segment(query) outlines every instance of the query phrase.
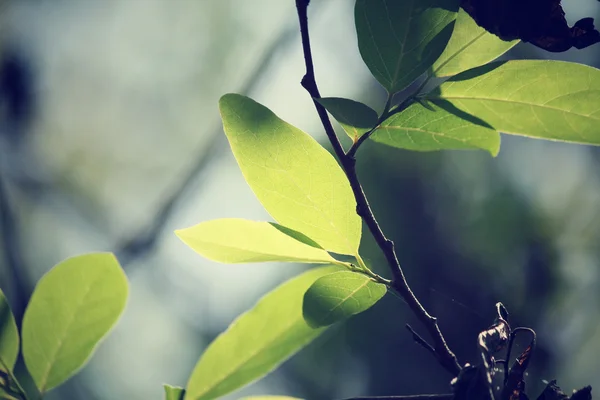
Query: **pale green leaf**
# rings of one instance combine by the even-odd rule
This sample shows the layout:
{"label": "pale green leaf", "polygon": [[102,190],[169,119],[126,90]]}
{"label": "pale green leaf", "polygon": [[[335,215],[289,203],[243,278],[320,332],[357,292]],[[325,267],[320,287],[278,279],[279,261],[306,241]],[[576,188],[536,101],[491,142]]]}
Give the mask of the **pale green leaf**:
{"label": "pale green leaf", "polygon": [[235,94],[228,94],[222,97],[219,104],[225,131],[235,157],[246,180],[264,207],[277,222],[289,228],[300,232],[309,237],[326,250],[344,254],[356,254],[361,236],[361,221],[356,212],[356,203],[347,178],[331,154],[310,136],[279,118],[267,108],[247,97]]}
{"label": "pale green leaf", "polygon": [[184,399],[185,391],[183,388],[172,386],[164,383],[163,387],[165,392],[165,400],[182,400]]}
{"label": "pale green leaf", "polygon": [[348,271],[339,271],[320,278],[305,292],[303,304],[303,314],[305,319],[310,326],[317,327],[327,326],[369,309],[381,299],[387,291],[387,287],[362,274]]}
{"label": "pale green leaf", "polygon": [[315,99],[322,105],[323,105],[342,127],[349,137],[355,141],[363,134],[373,128],[376,124],[378,120],[378,116],[376,112],[368,106],[362,103],[353,100],[342,98],[332,98],[325,98]]}
{"label": "pale green leaf", "polygon": [[431,93],[427,96],[441,106],[458,115],[465,113],[483,120],[498,131],[507,133],[546,139],[600,145],[600,70],[580,64],[556,61],[536,60],[516,60],[505,62],[496,62],[464,72],[443,83],[437,91]]}
{"label": "pale green leaf", "polygon": [[[278,261],[317,263],[332,263],[336,261],[323,249],[306,244],[307,239],[300,241],[286,233],[285,227],[273,223],[252,221],[241,219],[219,219],[201,223],[195,226],[185,229],[176,231],[177,236],[195,251],[209,259],[225,263],[240,263]],[[296,237],[302,234],[296,232]]]}
{"label": "pale green leaf", "polygon": [[16,323],[8,302],[2,290],[0,288],[0,371],[8,372],[13,370],[19,352],[19,335]]}
{"label": "pale green leaf", "polygon": [[492,61],[503,54],[518,43],[518,40],[510,41],[503,41],[495,35],[488,32],[474,21],[467,12],[461,8],[458,12],[453,32],[449,42],[441,55],[432,66],[433,74],[439,77],[451,76],[472,68],[480,66]]}
{"label": "pale green leaf", "polygon": [[77,372],[88,360],[101,340],[113,327],[124,310],[128,293],[128,285],[127,280],[116,258],[111,253],[95,253],[70,258],[58,264],[42,277],[37,285],[24,315],[22,331],[22,349],[25,362],[33,379],[42,394],[63,382]]}
{"label": "pale green leaf", "polygon": [[394,115],[384,121],[371,137],[374,141],[394,147],[418,151],[428,151],[448,149],[483,149],[495,156],[499,152],[500,142],[500,136],[496,131],[461,118],[441,108],[431,104],[426,107],[419,103],[415,103],[402,112]]}
{"label": "pale green leaf", "polygon": [[302,298],[306,290],[320,277],[336,271],[341,267],[329,266],[312,269],[286,282],[267,294],[251,309],[236,319],[227,330],[218,336],[207,348],[194,369],[186,387],[185,400],[208,400],[217,398],[233,391],[265,375],[321,334],[324,329],[313,329],[306,324],[302,315]]}
{"label": "pale green leaf", "polygon": [[355,21],[361,56],[375,78],[391,93],[400,91],[429,69],[437,58],[441,55],[451,36],[454,22],[459,6],[459,0],[356,0]]}

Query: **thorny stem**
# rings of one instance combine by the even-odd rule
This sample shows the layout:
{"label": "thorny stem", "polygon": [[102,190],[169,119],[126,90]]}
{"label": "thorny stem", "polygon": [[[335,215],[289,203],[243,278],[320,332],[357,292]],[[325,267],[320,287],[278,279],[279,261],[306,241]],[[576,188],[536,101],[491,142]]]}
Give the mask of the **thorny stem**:
{"label": "thorny stem", "polygon": [[307,11],[310,0],[296,0],[296,4],[299,21],[306,72],[301,82],[302,85],[312,97],[317,112],[330,142],[336,155],[339,160],[352,188],[357,204],[357,214],[363,219],[385,256],[392,273],[391,289],[401,296],[428,331],[432,339],[436,357],[441,365],[456,377],[461,369],[456,357],[449,348],[438,326],[437,319],[429,314],[418,300],[410,288],[398,261],[393,242],[386,238],[374,216],[358,178],[356,170],[356,160],[353,153],[346,154],[336,134],[325,109],[315,100],[321,97],[316,83],[308,27],[308,18]]}

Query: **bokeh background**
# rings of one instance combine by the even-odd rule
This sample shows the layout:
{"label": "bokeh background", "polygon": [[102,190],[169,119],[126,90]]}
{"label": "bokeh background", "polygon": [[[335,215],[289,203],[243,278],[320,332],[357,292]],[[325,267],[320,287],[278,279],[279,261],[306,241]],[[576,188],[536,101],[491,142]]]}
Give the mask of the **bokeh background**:
{"label": "bokeh background", "polygon": [[[306,267],[291,264],[219,265],[196,255],[175,237],[173,230],[218,217],[269,218],[246,185],[224,138],[217,109],[218,97],[227,92],[242,92],[267,105],[284,119],[321,139],[325,139],[308,94],[298,85],[304,70],[293,0],[2,0],[0,8],[0,284],[19,317],[37,280],[59,260],[88,251],[115,251],[131,282],[131,294],[125,316],[88,365],[66,385],[48,394],[47,399],[161,399],[163,382],[183,386],[199,356],[212,339],[265,292]],[[501,153],[496,159],[483,152],[412,153],[368,143],[359,152],[359,173],[374,210],[385,232],[394,240],[408,280],[427,307],[438,318],[450,344],[463,363],[476,360],[476,335],[493,321],[496,300],[507,305],[513,324],[533,327],[539,338],[527,382],[533,396],[539,394],[545,380],[557,379],[566,392],[590,383],[600,388],[600,152],[598,148],[534,140],[504,135]],[[371,310],[334,327],[271,375],[226,399],[252,394],[285,394],[309,399],[326,400],[369,394],[374,395],[449,392],[449,376],[424,349],[414,344],[404,325],[407,321],[424,334],[403,302],[389,295]],[[310,17],[318,82],[324,95],[356,98],[381,111],[385,96],[360,59],[353,22],[353,0],[313,0]],[[526,44],[518,44],[507,57],[563,59],[600,67],[600,46],[558,54],[547,53]],[[590,0],[570,0],[563,4],[571,23],[585,16],[600,17],[600,3]],[[374,268],[386,275],[384,260],[365,233],[364,251]]]}

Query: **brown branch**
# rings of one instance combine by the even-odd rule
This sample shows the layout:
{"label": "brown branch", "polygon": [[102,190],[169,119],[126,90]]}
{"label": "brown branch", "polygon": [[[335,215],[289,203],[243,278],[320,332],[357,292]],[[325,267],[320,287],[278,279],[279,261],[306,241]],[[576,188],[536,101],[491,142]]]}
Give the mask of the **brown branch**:
{"label": "brown branch", "polygon": [[320,95],[315,76],[308,27],[308,20],[307,11],[310,0],[296,0],[296,4],[299,21],[304,56],[306,67],[306,73],[302,79],[302,85],[312,97],[319,117],[335,153],[339,160],[352,188],[357,204],[357,213],[366,224],[386,258],[393,276],[391,288],[404,299],[416,316],[427,329],[432,339],[436,357],[441,365],[456,377],[461,369],[456,357],[449,348],[437,324],[437,319],[429,314],[418,300],[408,285],[398,260],[393,242],[386,238],[373,214],[356,172],[356,160],[352,154],[346,154],[336,134],[325,109],[314,99],[319,99]]}

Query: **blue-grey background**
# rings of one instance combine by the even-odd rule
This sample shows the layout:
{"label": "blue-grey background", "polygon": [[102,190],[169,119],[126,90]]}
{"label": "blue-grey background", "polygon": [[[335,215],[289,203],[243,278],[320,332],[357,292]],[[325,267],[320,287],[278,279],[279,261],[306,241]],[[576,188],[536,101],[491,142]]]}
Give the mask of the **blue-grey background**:
{"label": "blue-grey background", "polygon": [[[194,254],[174,236],[173,230],[218,217],[269,218],[246,185],[223,136],[217,108],[218,97],[227,92],[244,92],[266,105],[284,119],[323,141],[324,137],[311,101],[299,84],[304,71],[293,0],[3,0],[0,5],[0,60],[4,73],[0,103],[0,287],[6,292],[17,315],[22,313],[26,296],[44,273],[63,258],[89,251],[116,251],[131,282],[131,296],[123,318],[89,364],[65,386],[50,393],[48,399],[160,399],[163,383],[184,385],[198,357],[211,340],[264,293],[305,267],[287,264],[219,265]],[[397,243],[399,256],[411,285],[428,308],[439,317],[441,327],[462,362],[475,361],[475,336],[493,321],[495,301],[504,301],[515,324],[535,327],[539,341],[527,381],[536,397],[545,380],[557,379],[566,391],[588,384],[600,385],[600,214],[600,151],[596,148],[504,136],[501,153],[496,159],[483,152],[410,153],[369,143],[359,153],[359,174],[384,231]],[[265,379],[227,398],[234,399],[250,394],[284,394],[311,399],[332,399],[361,395],[407,394],[447,392],[449,377],[428,353],[413,343],[403,324],[409,322],[422,331],[403,303],[390,295],[368,312],[336,326]],[[310,16],[317,77],[323,95],[356,98],[381,111],[384,94],[359,58],[353,21],[353,0],[314,0]],[[600,45],[555,55],[521,43],[509,53],[509,57],[566,59],[600,67]],[[600,3],[590,0],[565,1],[569,22],[587,16],[600,17]],[[384,261],[365,232],[364,251],[378,272],[386,273]]]}

